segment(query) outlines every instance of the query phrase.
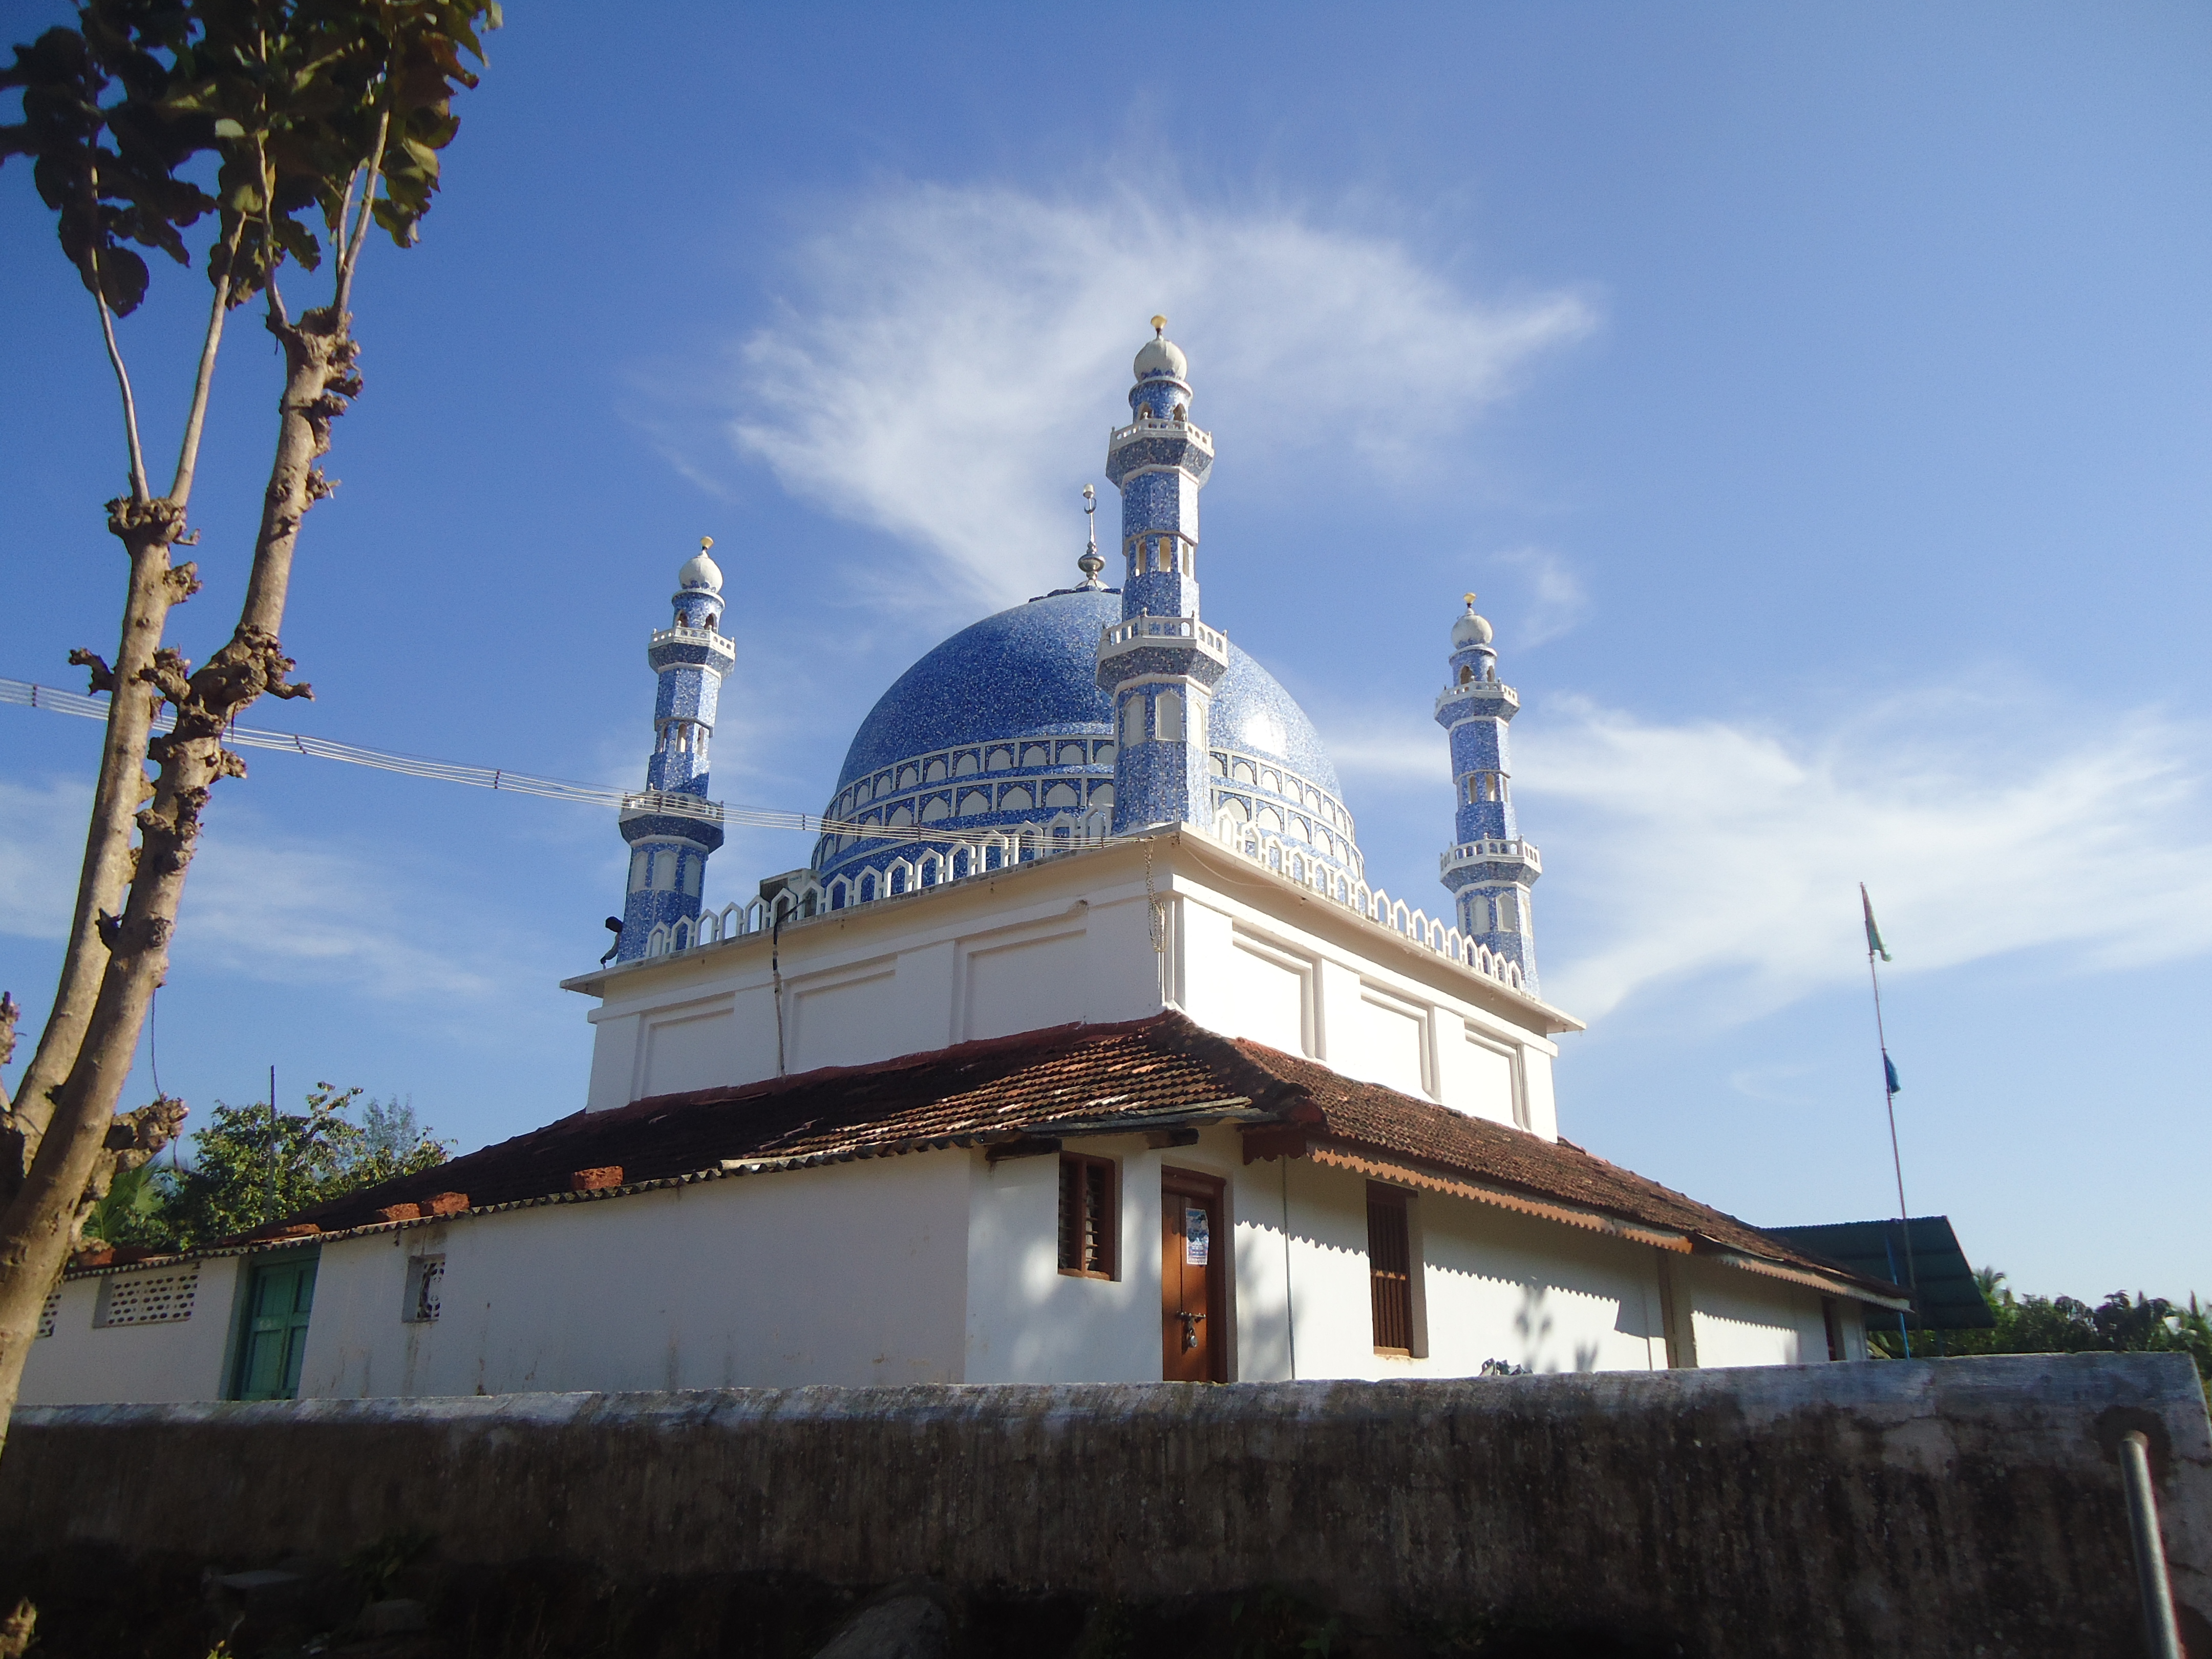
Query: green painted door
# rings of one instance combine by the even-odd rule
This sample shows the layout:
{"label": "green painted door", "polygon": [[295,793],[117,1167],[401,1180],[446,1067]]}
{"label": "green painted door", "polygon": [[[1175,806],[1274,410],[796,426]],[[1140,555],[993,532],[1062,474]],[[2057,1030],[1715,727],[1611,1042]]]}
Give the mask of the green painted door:
{"label": "green painted door", "polygon": [[241,1400],[289,1399],[297,1396],[317,1270],[317,1257],[310,1253],[304,1260],[283,1261],[259,1265],[252,1268],[234,1397]]}

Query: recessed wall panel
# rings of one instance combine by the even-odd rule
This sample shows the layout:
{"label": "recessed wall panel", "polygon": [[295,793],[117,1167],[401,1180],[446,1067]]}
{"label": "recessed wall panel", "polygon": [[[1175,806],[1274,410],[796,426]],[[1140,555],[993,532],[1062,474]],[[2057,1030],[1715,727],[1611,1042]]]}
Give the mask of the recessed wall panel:
{"label": "recessed wall panel", "polygon": [[965,957],[964,1031],[967,1041],[1009,1035],[1070,1023],[1083,1017],[1087,1002],[1085,975],[1097,969],[1085,959],[1083,931],[1073,931],[970,950]]}

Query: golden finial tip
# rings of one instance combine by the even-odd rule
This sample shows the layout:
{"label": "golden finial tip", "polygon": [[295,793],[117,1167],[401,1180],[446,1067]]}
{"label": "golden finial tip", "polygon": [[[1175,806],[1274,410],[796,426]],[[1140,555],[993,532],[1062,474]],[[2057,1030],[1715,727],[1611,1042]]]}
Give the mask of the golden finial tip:
{"label": "golden finial tip", "polygon": [[701,539],[701,548],[702,554],[712,548],[714,540],[710,537],[702,536]]}
{"label": "golden finial tip", "polygon": [[1463,595],[1466,605],[1471,609],[1476,602],[1477,595],[1471,591]]}
{"label": "golden finial tip", "polygon": [[1164,316],[1156,314],[1150,320],[1156,331],[1156,336],[1163,334],[1168,320]]}

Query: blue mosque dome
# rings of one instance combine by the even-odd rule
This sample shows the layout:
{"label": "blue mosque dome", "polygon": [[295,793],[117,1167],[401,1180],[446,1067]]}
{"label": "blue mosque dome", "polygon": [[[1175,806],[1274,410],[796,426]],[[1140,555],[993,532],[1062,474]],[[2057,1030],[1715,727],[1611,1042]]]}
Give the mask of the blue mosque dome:
{"label": "blue mosque dome", "polygon": [[[1097,684],[1100,631],[1123,619],[1119,591],[1088,585],[1049,594],[979,620],[935,647],[896,680],[863,720],[851,742],[824,817],[849,823],[1021,832],[1027,825],[1085,834],[1087,821],[1111,812],[1115,772],[1114,696]],[[1228,670],[1214,690],[1208,729],[1215,809],[1238,823],[1289,831],[1356,875],[1360,860],[1334,764],[1310,720],[1274,678],[1232,643]],[[814,867],[825,889],[915,853],[912,843],[859,836],[824,836],[817,848]]]}

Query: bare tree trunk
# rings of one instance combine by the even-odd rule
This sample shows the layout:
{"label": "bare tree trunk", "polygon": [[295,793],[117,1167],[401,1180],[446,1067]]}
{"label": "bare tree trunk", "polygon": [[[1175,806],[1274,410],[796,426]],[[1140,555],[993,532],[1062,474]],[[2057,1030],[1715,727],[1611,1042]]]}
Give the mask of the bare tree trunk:
{"label": "bare tree trunk", "polygon": [[34,1054],[17,1090],[12,1132],[21,1140],[17,1157],[0,1161],[0,1180],[11,1188],[36,1151],[53,1113],[50,1092],[68,1073],[91,1018],[107,952],[100,935],[100,919],[114,911],[131,872],[133,819],[149,792],[142,768],[159,696],[149,681],[170,607],[198,586],[192,565],[172,569],[169,549],[181,527],[181,513],[166,501],[136,502],[123,499],[109,504],[109,528],[125,543],[131,565],[118,655],[112,667],[87,651],[72,652],[71,660],[90,667],[92,690],[110,692],[111,703],[72,927],[57,994]]}
{"label": "bare tree trunk", "polygon": [[333,308],[307,312],[296,324],[287,319],[272,282],[269,326],[284,349],[287,368],[276,449],[245,603],[234,637],[195,673],[177,652],[159,647],[143,677],[178,711],[175,730],[148,745],[160,769],[150,803],[136,817],[142,839],[122,915],[103,931],[108,955],[89,1020],[65,1079],[50,1090],[53,1114],[19,1190],[0,1213],[0,1426],[12,1411],[44,1297],[63,1269],[89,1203],[103,1194],[117,1167],[130,1167],[173,1132],[182,1105],[164,1100],[118,1119],[115,1114],[154,991],[161,985],[203,811],[217,780],[245,775],[244,763],[221,746],[222,729],[260,695],[307,696],[307,688],[285,683],[293,663],[283,654],[278,637],[297,534],[307,509],[332,488],[313,465],[330,447],[330,423],[360,391],[349,317]]}
{"label": "bare tree trunk", "polygon": [[135,857],[130,844],[136,815],[152,792],[142,768],[159,698],[150,677],[169,610],[198,590],[195,565],[171,568],[171,549],[182,538],[217,354],[230,301],[228,275],[217,279],[173,487],[166,498],[147,500],[135,409],[128,376],[103,302],[103,334],[125,400],[135,494],[107,503],[109,531],[124,542],[131,568],[118,650],[112,667],[88,650],[72,651],[70,660],[91,670],[91,690],[109,692],[111,702],[72,926],[58,989],[33,1056],[18,1087],[12,1112],[0,1121],[0,1207],[14,1196],[53,1115],[51,1091],[69,1073],[89,1024],[107,955],[100,931],[101,918],[115,910]]}

